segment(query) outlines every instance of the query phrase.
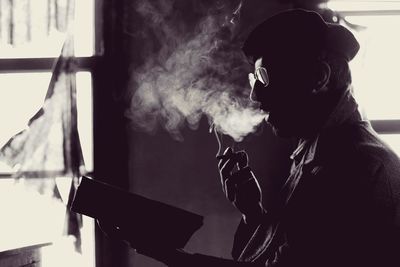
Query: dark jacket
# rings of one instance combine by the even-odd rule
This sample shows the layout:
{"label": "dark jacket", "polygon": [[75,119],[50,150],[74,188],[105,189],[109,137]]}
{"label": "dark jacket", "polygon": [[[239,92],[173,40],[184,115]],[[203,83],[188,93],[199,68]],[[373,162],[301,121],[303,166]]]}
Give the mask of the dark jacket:
{"label": "dark jacket", "polygon": [[368,122],[362,121],[357,110],[352,109],[351,114],[323,130],[312,144],[306,144],[303,150],[294,155],[292,170],[287,182],[281,191],[281,197],[271,210],[266,211],[262,221],[253,225],[247,225],[242,221],[237,229],[232,253],[235,260],[266,264],[266,266],[332,267],[357,266],[363,267],[374,266],[400,266],[400,161],[397,155],[380,140]]}

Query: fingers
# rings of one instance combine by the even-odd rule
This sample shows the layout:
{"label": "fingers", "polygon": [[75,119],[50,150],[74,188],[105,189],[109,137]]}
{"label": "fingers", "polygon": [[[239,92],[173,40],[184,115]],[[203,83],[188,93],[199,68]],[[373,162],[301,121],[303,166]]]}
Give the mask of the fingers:
{"label": "fingers", "polygon": [[238,171],[233,173],[229,179],[233,181],[234,183],[239,185],[253,178],[255,178],[254,177],[249,166],[244,167],[246,168],[241,169]]}
{"label": "fingers", "polygon": [[220,174],[222,188],[226,197],[234,206],[251,220],[258,217],[261,205],[261,189],[253,173],[248,165],[249,161],[247,153],[243,151],[234,152],[230,147],[225,150],[223,154],[217,156],[218,163],[218,167]]}
{"label": "fingers", "polygon": [[218,168],[221,169],[224,164],[232,157],[233,153],[233,152],[232,148],[228,147],[223,153],[222,155],[218,155],[216,156],[217,160],[219,160],[218,164]]}
{"label": "fingers", "polygon": [[[236,184],[242,182],[242,180],[248,179],[250,170],[245,168],[248,164],[248,157],[247,152],[241,151],[234,153],[232,148],[228,147],[222,155],[217,156],[217,159],[219,159],[218,167],[220,172],[221,183],[223,191],[228,199],[228,200],[233,201],[235,198]],[[237,165],[239,171],[232,174],[232,173]]]}
{"label": "fingers", "polygon": [[248,156],[246,152],[244,151],[240,151],[235,154],[237,155],[238,167],[240,169],[245,168],[248,164]]}
{"label": "fingers", "polygon": [[219,160],[218,166],[219,170],[227,161],[231,159],[236,161],[237,164],[239,169],[246,167],[248,164],[248,156],[246,152],[242,150],[235,153],[233,151],[231,147],[227,148],[223,154],[221,155],[216,156],[217,160]]}
{"label": "fingers", "polygon": [[242,183],[237,185],[236,197],[235,200],[241,202],[242,202],[243,205],[245,202],[253,204],[253,203],[261,201],[261,190],[259,185],[256,179],[252,178]]}
{"label": "fingers", "polygon": [[223,166],[221,167],[220,172],[224,180],[230,178],[231,175],[237,163],[236,159],[234,158],[230,158],[232,159],[227,160]]}
{"label": "fingers", "polygon": [[230,178],[231,173],[233,169],[235,166],[236,162],[234,159],[234,155],[232,148],[228,147],[220,157],[220,160],[218,164],[219,172],[220,172],[221,184],[225,193],[227,192],[226,190],[225,181]]}
{"label": "fingers", "polygon": [[225,194],[229,201],[233,202],[236,198],[236,195],[242,186],[251,180],[255,180],[253,175],[249,167],[248,166],[236,172],[231,175],[223,181],[223,190]]}

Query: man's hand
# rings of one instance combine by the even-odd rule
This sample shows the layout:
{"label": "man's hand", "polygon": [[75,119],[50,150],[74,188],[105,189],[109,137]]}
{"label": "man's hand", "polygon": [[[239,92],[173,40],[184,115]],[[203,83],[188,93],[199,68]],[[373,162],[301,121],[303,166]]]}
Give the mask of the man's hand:
{"label": "man's hand", "polygon": [[247,153],[243,151],[235,152],[230,148],[227,148],[223,154],[217,157],[219,160],[218,167],[223,191],[228,200],[232,202],[235,207],[244,215],[246,222],[258,219],[261,215],[263,211],[261,203],[261,190],[256,178],[248,165],[248,157]]}

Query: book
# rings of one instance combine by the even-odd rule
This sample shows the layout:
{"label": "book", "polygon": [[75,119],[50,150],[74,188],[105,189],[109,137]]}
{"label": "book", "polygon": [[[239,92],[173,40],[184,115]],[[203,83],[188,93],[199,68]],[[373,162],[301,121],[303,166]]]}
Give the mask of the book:
{"label": "book", "polygon": [[97,219],[101,222],[102,220],[117,226],[126,235],[126,239],[134,242],[139,247],[141,246],[146,247],[154,245],[160,247],[177,248],[175,249],[183,248],[187,243],[191,237],[203,224],[203,217],[199,215],[168,204],[147,198],[85,176],[82,176],[71,206],[72,211]]}

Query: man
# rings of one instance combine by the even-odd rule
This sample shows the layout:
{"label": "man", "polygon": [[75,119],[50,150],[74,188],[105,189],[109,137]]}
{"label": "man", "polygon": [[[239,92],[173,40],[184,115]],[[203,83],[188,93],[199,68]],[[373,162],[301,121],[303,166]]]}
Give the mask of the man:
{"label": "man", "polygon": [[[233,252],[234,258],[241,261],[264,262],[271,266],[400,266],[400,183],[400,163],[398,158],[377,136],[368,123],[362,120],[350,90],[351,78],[348,63],[357,53],[359,46],[353,35],[343,27],[325,23],[317,13],[300,10],[293,10],[276,15],[260,25],[250,34],[243,48],[245,54],[254,61],[255,72],[250,77],[252,88],[252,99],[259,102],[262,109],[269,113],[268,121],[278,136],[299,138],[299,145],[292,155],[293,163],[290,175],[281,191],[281,196],[269,211],[265,211],[261,208],[243,210],[244,218],[236,234]],[[222,179],[226,185],[232,177],[232,170],[235,164],[235,153],[228,149],[219,164]],[[246,194],[247,189],[238,184],[235,193]],[[253,208],[261,201],[253,201]]]}
{"label": "man", "polygon": [[250,34],[243,47],[244,52],[254,65],[254,73],[249,75],[252,90],[251,99],[260,103],[260,108],[269,114],[268,121],[278,136],[299,139],[299,144],[291,157],[293,161],[290,174],[277,199],[266,211],[261,204],[261,193],[256,179],[249,167],[246,152],[235,152],[229,148],[221,155],[217,157],[223,190],[227,197],[244,215],[236,233],[232,253],[234,260],[227,260],[180,251],[151,248],[138,248],[139,252],[164,262],[170,266],[283,266],[287,267],[362,266],[400,266],[399,254],[400,248],[400,160],[377,136],[368,123],[362,120],[351,92],[351,77],[348,63],[358,52],[359,46],[353,35],[342,26],[328,24],[316,13],[303,10],[290,10],[273,16],[255,28]]}

